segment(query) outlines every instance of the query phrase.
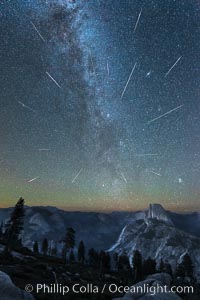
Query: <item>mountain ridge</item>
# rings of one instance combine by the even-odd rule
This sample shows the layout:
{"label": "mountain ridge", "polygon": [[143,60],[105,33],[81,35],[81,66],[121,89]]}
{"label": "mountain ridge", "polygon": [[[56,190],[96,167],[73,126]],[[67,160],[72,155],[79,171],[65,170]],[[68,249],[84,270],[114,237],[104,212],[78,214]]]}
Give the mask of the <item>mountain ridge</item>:
{"label": "mountain ridge", "polygon": [[[124,227],[115,243],[107,250],[110,252],[115,252],[119,255],[126,253],[129,259],[131,265],[135,250],[139,250],[142,255],[143,259],[147,259],[150,257],[156,260],[158,266],[162,258],[171,264],[173,271],[176,267],[178,261],[179,263],[184,254],[188,253],[190,256],[194,264],[195,274],[198,279],[200,279],[200,272],[199,268],[200,262],[200,238],[176,227],[165,213],[160,205],[153,208],[151,205],[144,219],[136,220]],[[157,214],[153,214],[156,210]]]}
{"label": "mountain ridge", "polygon": [[[80,240],[84,240],[88,249],[92,247],[100,250],[104,250],[110,248],[114,244],[125,226],[139,219],[144,219],[148,209],[142,211],[128,212],[114,212],[110,213],[94,212],[79,212],[65,211],[55,207],[49,206],[48,207],[42,206],[25,206],[25,222],[23,238],[23,242],[27,247],[32,248],[34,241],[37,240],[40,244],[45,236],[49,241],[53,241],[57,242],[63,238],[67,227],[73,227],[76,231],[76,244],[78,244]],[[173,222],[174,226],[196,236],[200,236],[200,220],[198,212],[190,214],[179,214],[164,210],[168,217]],[[13,208],[0,208],[0,222],[8,220]]]}

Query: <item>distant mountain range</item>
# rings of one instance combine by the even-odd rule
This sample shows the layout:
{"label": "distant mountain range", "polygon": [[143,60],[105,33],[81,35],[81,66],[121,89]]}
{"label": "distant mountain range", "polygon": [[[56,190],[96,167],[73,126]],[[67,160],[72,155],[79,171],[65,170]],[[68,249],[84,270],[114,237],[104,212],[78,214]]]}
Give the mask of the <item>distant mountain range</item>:
{"label": "distant mountain range", "polygon": [[[40,243],[45,236],[49,241],[59,242],[64,236],[68,227],[73,227],[76,232],[76,244],[83,240],[87,248],[103,249],[107,249],[113,244],[120,233],[122,228],[128,223],[143,215],[143,213],[115,212],[109,214],[93,212],[69,212],[53,207],[44,207],[37,206],[33,207],[26,207],[25,223],[24,227],[23,240],[24,245],[31,248],[35,240],[36,240]],[[8,218],[13,208],[2,208],[0,211],[0,222],[5,222]]]}
{"label": "distant mountain range", "polygon": [[[200,214],[197,212],[185,214],[180,214],[167,211],[160,204],[150,204],[148,209],[142,211],[132,212],[116,212],[110,213],[84,212],[67,212],[54,207],[25,207],[26,212],[23,236],[23,244],[31,249],[35,240],[37,240],[40,246],[43,239],[47,238],[50,245],[56,243],[61,254],[62,245],[61,242],[66,232],[66,228],[73,227],[76,231],[76,246],[82,239],[87,249],[92,248],[106,250],[112,253],[116,252],[119,254],[126,252],[131,262],[134,251],[139,250],[144,260],[150,257],[155,259],[159,265],[161,258],[170,263],[173,269],[187,252],[190,256],[194,265],[195,278],[200,282]],[[65,270],[65,266],[60,265],[61,260],[57,257],[39,256],[33,259],[30,255],[26,256],[16,251],[12,253],[15,261],[15,265],[11,265],[11,268],[7,268],[7,265],[2,265],[3,271],[7,273],[18,282],[18,278],[29,278],[30,282],[35,281],[35,274],[40,274],[44,279],[44,273],[47,279],[52,278],[71,282],[72,279],[77,281],[77,276],[83,276],[90,274],[91,278],[95,277],[91,271],[91,267],[86,265],[86,271],[82,268],[80,274],[80,265],[77,265],[78,271],[71,266],[70,272]],[[13,285],[6,273],[0,272],[0,281],[3,281],[4,294],[7,300],[9,294],[17,295],[23,292]],[[143,283],[153,285],[158,283],[162,285],[161,277],[165,280],[170,275],[161,273],[152,275],[144,280]],[[14,208],[5,208],[0,210],[0,221],[5,223]],[[156,295],[154,299],[181,299],[176,295],[168,293],[166,295],[160,294]],[[149,295],[134,295],[126,294],[122,299],[147,299]],[[23,295],[26,299],[34,299],[25,292]],[[83,282],[82,277],[79,277],[80,282]],[[1,246],[0,253],[3,249],[3,246]],[[48,262],[48,268],[45,267]],[[141,281],[138,285],[142,285]],[[57,261],[57,268],[55,263]]]}
{"label": "distant mountain range", "polygon": [[[23,239],[24,244],[29,247],[32,247],[34,240],[41,242],[45,236],[50,241],[59,242],[64,236],[67,227],[73,227],[76,231],[76,240],[78,245],[80,239],[84,241],[87,248],[103,249],[104,250],[108,249],[113,245],[114,245],[124,227],[130,224],[135,224],[135,220],[144,220],[147,218],[155,218],[165,221],[169,226],[173,224],[176,229],[183,230],[190,234],[200,237],[200,213],[196,212],[185,214],[181,214],[165,211],[162,206],[153,204],[147,210],[132,212],[115,212],[109,213],[87,212],[69,212],[61,210],[55,207],[41,207],[43,206],[26,207],[26,212]],[[4,222],[9,216],[13,208],[0,208],[0,221]]]}

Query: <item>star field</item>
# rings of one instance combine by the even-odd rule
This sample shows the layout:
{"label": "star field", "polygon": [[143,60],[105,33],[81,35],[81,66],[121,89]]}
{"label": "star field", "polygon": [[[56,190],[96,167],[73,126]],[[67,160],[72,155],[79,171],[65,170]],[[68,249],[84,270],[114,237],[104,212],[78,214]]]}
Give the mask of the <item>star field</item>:
{"label": "star field", "polygon": [[184,0],[147,1],[118,0],[80,1],[66,0],[8,1],[2,0],[0,4],[1,25],[0,30],[1,43],[0,114],[0,206],[10,206],[20,195],[25,198],[27,205],[51,205],[72,210],[132,210],[145,208],[150,202],[162,203],[169,209],[185,211],[199,209],[200,185],[200,158],[199,77],[200,29],[198,24],[200,15],[200,1]]}

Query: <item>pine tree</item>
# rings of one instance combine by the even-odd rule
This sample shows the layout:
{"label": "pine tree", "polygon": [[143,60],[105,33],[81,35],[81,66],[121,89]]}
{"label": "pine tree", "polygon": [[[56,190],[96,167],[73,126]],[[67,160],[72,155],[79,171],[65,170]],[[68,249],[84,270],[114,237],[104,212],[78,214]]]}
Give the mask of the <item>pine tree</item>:
{"label": "pine tree", "polygon": [[111,268],[111,258],[109,253],[107,252],[105,256],[105,259],[104,264],[106,272],[109,272]]}
{"label": "pine tree", "polygon": [[88,253],[89,261],[89,265],[92,266],[94,265],[95,259],[95,252],[94,248],[90,248],[92,249],[89,249]]}
{"label": "pine tree", "polygon": [[51,252],[52,256],[57,256],[57,245],[54,245],[52,249],[52,254]]}
{"label": "pine tree", "polygon": [[78,259],[79,263],[85,264],[84,263],[85,259],[85,248],[84,243],[82,240],[79,244],[78,251]]}
{"label": "pine tree", "polygon": [[10,253],[16,246],[21,246],[21,234],[23,230],[24,220],[25,213],[24,204],[24,199],[21,197],[16,204],[9,220],[6,224],[5,227],[5,232],[4,237],[6,242],[5,251],[6,253]]}
{"label": "pine tree", "polygon": [[50,257],[52,254],[52,247],[51,242],[48,247],[48,252],[47,253]]}
{"label": "pine tree", "polygon": [[185,273],[185,276],[191,277],[192,279],[193,275],[193,269],[194,269],[192,260],[191,259],[191,258],[188,253],[186,253],[183,258],[182,263]]}
{"label": "pine tree", "polygon": [[175,276],[178,277],[182,277],[182,278],[186,276],[193,278],[193,269],[194,269],[192,261],[190,255],[186,253],[183,257],[182,262],[177,265],[175,272]]}
{"label": "pine tree", "polygon": [[101,273],[105,273],[106,271],[106,253],[105,252],[101,250],[99,256],[100,270]]}
{"label": "pine tree", "polygon": [[129,260],[129,258],[126,253],[125,251],[120,255],[119,256],[115,254],[115,257],[114,257],[116,264],[117,262],[116,269],[120,276],[120,280],[122,281],[124,285],[126,285],[128,284],[131,277],[132,272]]}
{"label": "pine tree", "polygon": [[68,228],[67,231],[65,241],[67,248],[68,249],[73,249],[75,245],[75,230],[72,228]]}
{"label": "pine tree", "polygon": [[121,255],[118,256],[117,267],[117,271],[119,272],[123,271],[123,266],[124,268],[123,261],[123,256]]}
{"label": "pine tree", "polygon": [[76,262],[75,261],[75,256],[73,250],[70,251],[69,259],[70,263]]}
{"label": "pine tree", "polygon": [[142,256],[141,254],[137,249],[134,253],[132,262],[133,266],[134,281],[135,280],[137,282],[141,280],[142,278]]}
{"label": "pine tree", "polygon": [[115,252],[113,255],[114,265],[116,270],[118,270],[118,261],[119,257],[118,253]]}
{"label": "pine tree", "polygon": [[118,261],[117,268],[118,272],[125,272],[125,273],[130,270],[130,266],[129,259],[125,252],[123,253],[121,253],[123,254],[118,256]]}
{"label": "pine tree", "polygon": [[92,249],[89,249],[88,253],[89,261],[89,265],[95,267],[99,267],[100,263],[100,256],[98,252],[93,249],[95,248],[90,248]]}
{"label": "pine tree", "polygon": [[4,239],[3,238],[3,231],[4,225],[3,220],[0,226],[0,240]]}
{"label": "pine tree", "polygon": [[160,273],[165,272],[165,265],[162,258],[161,259],[158,270],[160,271],[158,272],[162,272]]}
{"label": "pine tree", "polygon": [[43,255],[47,255],[48,249],[48,242],[47,238],[44,238],[42,244],[42,251]]}
{"label": "pine tree", "polygon": [[143,272],[143,273],[145,276],[156,273],[156,261],[153,259],[149,257],[147,260],[144,260],[142,268]]}
{"label": "pine tree", "polygon": [[122,258],[123,270],[126,272],[130,271],[130,266],[129,259],[126,253],[123,253]]}
{"label": "pine tree", "polygon": [[66,261],[67,253],[68,252],[74,248],[75,244],[75,231],[74,229],[70,227],[71,228],[67,228],[67,231],[65,237],[63,241],[64,242],[63,251],[63,257],[64,261]]}
{"label": "pine tree", "polygon": [[62,248],[62,257],[64,262],[66,262],[66,256],[67,250],[66,249],[66,245],[64,244]]}
{"label": "pine tree", "polygon": [[39,242],[35,241],[33,247],[33,252],[36,254],[40,253],[39,252],[39,248],[38,243]]}
{"label": "pine tree", "polygon": [[175,270],[175,275],[176,277],[180,277],[183,278],[185,274],[185,271],[182,263],[178,263]]}
{"label": "pine tree", "polygon": [[173,274],[172,268],[169,262],[167,260],[165,263],[165,272],[172,276]]}

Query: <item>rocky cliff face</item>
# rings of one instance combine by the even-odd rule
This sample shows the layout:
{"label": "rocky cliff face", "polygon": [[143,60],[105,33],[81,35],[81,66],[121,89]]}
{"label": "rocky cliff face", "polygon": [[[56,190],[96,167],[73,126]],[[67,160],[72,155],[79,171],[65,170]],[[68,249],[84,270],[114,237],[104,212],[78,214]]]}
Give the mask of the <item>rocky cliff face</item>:
{"label": "rocky cliff face", "polygon": [[134,251],[139,250],[145,260],[150,257],[155,259],[159,265],[160,259],[168,260],[174,270],[178,261],[180,261],[185,253],[188,253],[191,257],[194,264],[196,277],[200,279],[200,272],[199,268],[200,262],[200,239],[176,228],[167,215],[159,206],[151,206],[144,219],[134,221],[134,222],[124,227],[116,243],[108,250],[122,254],[124,251],[129,257],[131,262]]}
{"label": "rocky cliff face", "polygon": [[[78,246],[79,241],[83,240],[88,249],[93,247],[98,250],[106,249],[114,243],[125,224],[129,224],[133,220],[144,217],[144,211],[140,212],[114,212],[109,214],[93,212],[69,212],[58,209],[54,207],[26,207],[25,222],[23,237],[23,241],[24,245],[32,249],[34,241],[37,240],[40,245],[45,236],[49,242],[54,241],[59,245],[59,241],[62,240],[68,227],[73,227],[76,232],[76,241]],[[12,208],[0,209],[0,224],[8,219],[12,211]]]}
{"label": "rocky cliff face", "polygon": [[151,204],[150,203],[149,208],[146,213],[146,219],[155,219],[166,222],[167,224],[172,225],[173,225],[173,223],[167,211],[159,204]]}
{"label": "rocky cliff face", "polygon": [[3,300],[34,300],[34,298],[31,294],[20,289],[14,285],[9,276],[5,273],[0,271],[0,299]]}
{"label": "rocky cliff face", "polygon": [[[174,213],[167,211],[159,204],[151,204],[147,210],[132,212],[116,212],[110,213],[84,212],[69,212],[58,209],[54,207],[26,207],[25,223],[23,237],[23,241],[24,245],[32,249],[34,241],[37,240],[40,245],[45,236],[50,243],[59,243],[63,238],[67,227],[73,227],[76,231],[76,240],[78,245],[80,240],[84,240],[85,244],[89,248],[94,248],[98,250],[106,250],[114,244],[118,238],[123,228],[137,220],[145,220],[146,224],[150,219],[156,219],[164,222],[179,229],[200,237],[200,220],[198,212],[183,214]],[[8,219],[12,211],[12,208],[0,208],[0,224]]]}

